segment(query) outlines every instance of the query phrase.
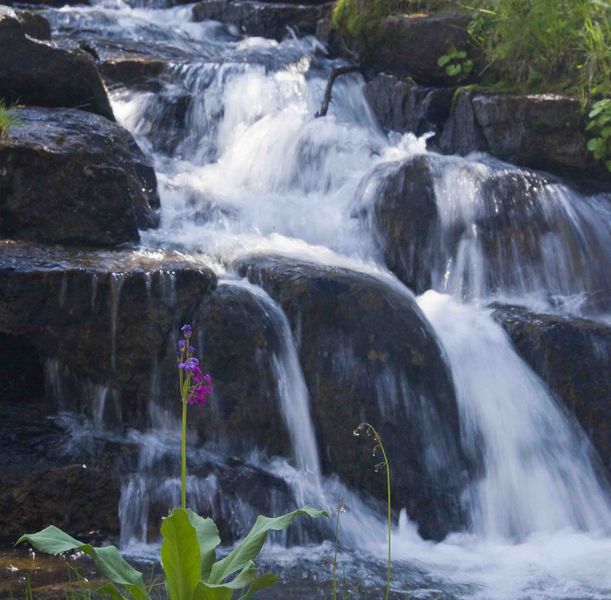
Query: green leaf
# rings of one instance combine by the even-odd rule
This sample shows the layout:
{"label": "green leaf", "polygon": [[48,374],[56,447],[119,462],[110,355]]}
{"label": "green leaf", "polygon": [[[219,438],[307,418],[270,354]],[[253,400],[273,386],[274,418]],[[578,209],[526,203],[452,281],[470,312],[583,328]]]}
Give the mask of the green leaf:
{"label": "green leaf", "polygon": [[253,561],[250,561],[235,578],[229,582],[225,583],[215,584],[203,581],[199,582],[194,593],[193,600],[223,599],[230,598],[234,590],[242,589],[247,587],[251,588],[257,581],[257,571]]}
{"label": "green leaf", "polygon": [[253,560],[257,557],[270,531],[281,530],[289,526],[296,516],[304,515],[314,518],[322,516],[328,516],[326,512],[309,507],[305,507],[279,517],[271,517],[259,516],[250,532],[242,542],[224,558],[213,565],[208,582],[214,584],[220,583],[230,575],[243,569]]}
{"label": "green leaf", "polygon": [[193,600],[231,600],[231,596],[233,592],[231,589],[224,587],[212,587],[200,581],[196,587],[193,594]]}
{"label": "green leaf", "polygon": [[440,57],[437,62],[438,66],[443,67],[450,62],[451,58],[450,56],[446,54]]}
{"label": "green leaf", "polygon": [[95,591],[102,596],[106,596],[114,600],[125,600],[121,594],[113,584],[109,583],[100,587]]}
{"label": "green leaf", "polygon": [[451,65],[446,68],[446,71],[449,76],[455,76],[461,73],[462,67],[461,69],[461,65],[455,64],[457,65]]}
{"label": "green leaf", "polygon": [[201,565],[201,578],[205,580],[208,578],[211,569],[216,559],[215,549],[221,542],[217,526],[211,518],[204,518],[187,508],[187,513],[191,524],[195,529],[198,542],[200,547]]}
{"label": "green leaf", "polygon": [[27,541],[37,550],[50,554],[58,554],[74,550],[82,552],[91,557],[102,574],[116,584],[123,585],[135,600],[149,600],[149,595],[145,588],[142,574],[131,566],[122,556],[116,547],[112,546],[99,547],[97,548],[79,541],[54,526],[50,526],[34,534],[26,534],[20,537],[17,544]]}
{"label": "green leaf", "polygon": [[187,511],[181,508],[175,508],[163,521],[161,528],[162,539],[161,554],[161,561],[166,577],[166,585],[170,600],[192,600],[195,589],[201,578],[201,563],[200,548],[195,527],[191,523]]}
{"label": "green leaf", "polygon": [[278,579],[277,576],[271,573],[267,573],[257,578],[251,585],[246,592],[246,593],[241,596],[240,600],[249,600],[256,592],[269,587],[274,586]]}
{"label": "green leaf", "polygon": [[598,148],[601,140],[598,139],[600,138],[593,138],[588,141],[587,145],[587,149],[591,151],[591,152],[595,152]]}

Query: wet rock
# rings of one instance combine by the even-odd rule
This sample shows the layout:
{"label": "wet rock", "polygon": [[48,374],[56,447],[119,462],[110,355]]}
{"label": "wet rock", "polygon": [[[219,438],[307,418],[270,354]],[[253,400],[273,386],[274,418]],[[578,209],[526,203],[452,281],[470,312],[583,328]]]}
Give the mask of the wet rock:
{"label": "wet rock", "polygon": [[220,447],[230,448],[235,452],[248,452],[256,447],[271,454],[290,457],[291,453],[287,430],[282,418],[278,393],[278,382],[274,370],[274,361],[279,352],[280,342],[278,328],[266,309],[252,292],[243,287],[224,283],[203,299],[197,322],[201,331],[202,348],[205,368],[213,374],[215,391],[210,415],[194,415],[202,438],[208,440],[215,440]]}
{"label": "wet rock", "polygon": [[159,87],[156,81],[161,74],[166,64],[164,60],[143,56],[124,56],[126,57],[114,58],[103,61],[100,65],[100,70],[102,75],[107,83],[119,85],[140,90],[158,91]]}
{"label": "wet rock", "polygon": [[384,250],[384,259],[387,266],[400,280],[417,293],[421,293],[431,287],[433,266],[432,257],[434,242],[438,229],[438,214],[436,194],[434,186],[435,176],[445,159],[433,155],[422,155],[407,161],[400,166],[383,167],[378,170],[381,182],[378,189],[374,209],[374,227],[381,246]]}
{"label": "wet rock", "polygon": [[283,39],[288,33],[287,27],[294,29],[300,35],[315,34],[317,23],[323,16],[331,12],[331,4],[317,5],[307,5],[288,3],[271,3],[246,0],[237,1],[227,0],[209,0],[193,5],[193,20],[197,22],[207,20],[217,20],[236,27],[244,34],[272,38],[279,40]]}
{"label": "wet rock", "polygon": [[255,257],[242,259],[236,267],[251,280],[260,283],[284,309],[290,321],[299,349],[301,363],[310,394],[312,415],[325,472],[336,472],[348,484],[380,498],[385,498],[385,479],[383,473],[375,473],[374,466],[381,458],[371,456],[371,439],[355,439],[352,432],[361,421],[369,421],[380,431],[389,454],[392,472],[395,508],[405,507],[426,537],[440,539],[450,530],[462,525],[458,497],[462,486],[464,465],[459,449],[458,418],[451,378],[434,335],[408,291],[393,283],[365,274],[279,257]]}
{"label": "wet rock", "polygon": [[107,539],[118,534],[117,508],[120,491],[118,481],[105,470],[88,468],[80,464],[57,468],[35,471],[26,475],[22,474],[14,478],[2,477],[0,497],[0,543],[8,544],[13,543],[25,532],[33,533],[51,524],[63,529],[75,537],[86,540]]}
{"label": "wet rock", "polygon": [[73,244],[110,245],[139,240],[138,228],[146,229],[157,225],[158,217],[154,211],[159,205],[154,171],[128,132],[119,126],[99,116],[75,110],[63,109],[32,109],[15,110],[18,124],[10,128],[8,137],[0,141],[0,232],[6,237]]}
{"label": "wet rock", "polygon": [[402,133],[411,132],[419,136],[429,132],[437,134],[434,143],[443,129],[450,115],[452,99],[454,92],[453,88],[433,88],[420,86],[396,76],[382,73],[375,76],[366,83],[365,94],[369,104],[381,125],[387,129]]}
{"label": "wet rock", "polygon": [[67,5],[71,6],[86,5],[90,4],[89,0],[27,0],[27,2],[23,2],[20,0],[3,0],[3,4],[10,5],[8,6],[17,5],[37,5],[57,7],[60,8]]}
{"label": "wet rock", "polygon": [[611,475],[611,441],[608,424],[611,420],[611,405],[609,401],[609,391],[611,387],[611,374],[607,360],[611,353],[611,327],[603,322],[574,317],[534,313],[524,308],[495,305],[494,317],[504,328],[510,336],[517,350],[529,365],[547,384],[558,400],[573,413],[587,434],[602,459],[609,475]]}
{"label": "wet rock", "polygon": [[20,23],[24,33],[32,38],[43,40],[51,40],[51,28],[49,22],[41,15],[35,12],[20,10],[14,10],[4,5],[0,5],[0,18],[6,17],[15,19]]}
{"label": "wet rock", "polygon": [[569,171],[577,173],[597,172],[604,177],[603,171],[588,151],[582,110],[578,100],[562,96],[549,94],[533,95],[503,94],[486,94],[470,91],[460,91],[457,96],[453,113],[443,133],[441,141],[443,152],[465,154],[477,150],[484,151],[504,160],[524,166],[562,173]]}
{"label": "wet rock", "polygon": [[9,104],[16,103],[35,106],[77,108],[101,115],[114,121],[113,113],[104,87],[94,61],[87,53],[80,51],[67,51],[56,47],[51,44],[35,40],[27,35],[32,29],[32,25],[24,24],[13,17],[0,15],[0,96]]}
{"label": "wet rock", "polygon": [[454,81],[447,74],[444,68],[437,65],[438,59],[452,49],[467,50],[469,45],[469,37],[467,29],[470,19],[470,15],[457,12],[442,12],[430,15],[400,15],[388,17],[382,21],[376,36],[380,41],[371,45],[370,49],[363,55],[364,62],[396,74],[412,76],[418,83],[448,84],[452,85]]}
{"label": "wet rock", "polygon": [[0,333],[25,336],[49,368],[48,376],[54,380],[56,401],[65,408],[92,416],[93,395],[100,394],[106,399],[105,410],[108,414],[99,416],[101,421],[112,423],[119,431],[128,426],[146,425],[150,417],[148,409],[155,388],[155,378],[168,373],[166,387],[172,391],[167,399],[174,407],[177,394],[174,337],[182,323],[192,321],[202,299],[217,284],[213,273],[205,268],[174,260],[160,261],[129,252],[93,252],[4,242],[0,265]]}

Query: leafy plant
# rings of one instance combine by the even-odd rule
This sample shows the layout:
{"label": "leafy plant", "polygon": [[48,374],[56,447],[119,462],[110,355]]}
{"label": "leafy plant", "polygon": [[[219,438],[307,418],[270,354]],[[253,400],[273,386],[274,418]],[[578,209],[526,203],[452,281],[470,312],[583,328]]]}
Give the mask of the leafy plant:
{"label": "leafy plant", "polygon": [[611,172],[611,98],[606,98],[594,103],[589,113],[589,121],[585,130],[591,132],[591,137],[587,145],[588,149],[593,155],[598,160],[604,161],[607,169]]}
{"label": "leafy plant", "polygon": [[440,57],[437,62],[438,66],[444,68],[448,76],[456,78],[457,81],[461,82],[468,78],[472,72],[474,67],[474,63],[468,56],[467,52],[463,50],[457,50],[456,48],[452,48],[445,54]]}
{"label": "leafy plant", "polygon": [[382,454],[383,460],[375,465],[376,472],[384,469],[386,473],[387,495],[387,575],[386,582],[385,599],[388,600],[390,591],[391,575],[391,485],[390,466],[385,448],[380,435],[376,429],[369,422],[362,422],[353,433],[358,438],[363,431],[368,436],[373,438],[375,443],[372,452],[374,457],[379,450]]}
{"label": "leafy plant", "polygon": [[[260,590],[274,585],[278,578],[272,574],[259,575],[254,560],[259,554],[269,532],[286,529],[299,515],[317,518],[328,514],[308,506],[278,517],[258,516],[249,534],[224,558],[217,560],[216,549],[221,541],[217,527],[212,519],[202,517],[186,507],[186,418],[188,404],[204,404],[213,390],[210,374],[203,374],[190,341],[192,330],[191,325],[184,325],[181,330],[184,338],[178,342],[178,358],[179,380],[182,408],[181,451],[181,507],[172,509],[162,523],[161,562],[165,577],[165,587],[170,600],[230,600],[236,591],[241,591],[241,600],[247,600]],[[110,582],[97,589],[98,593],[114,600],[150,600],[149,591],[144,584],[143,574],[130,565],[115,546],[94,547],[76,539],[54,526],[50,526],[36,533],[23,535],[16,543],[28,542],[39,551],[51,554],[60,554],[72,551],[82,552],[93,559],[97,568]]]}
{"label": "leafy plant", "polygon": [[13,111],[13,107],[7,107],[4,101],[0,99],[0,139],[5,139],[8,135],[10,128],[19,125],[19,119],[14,115]]}

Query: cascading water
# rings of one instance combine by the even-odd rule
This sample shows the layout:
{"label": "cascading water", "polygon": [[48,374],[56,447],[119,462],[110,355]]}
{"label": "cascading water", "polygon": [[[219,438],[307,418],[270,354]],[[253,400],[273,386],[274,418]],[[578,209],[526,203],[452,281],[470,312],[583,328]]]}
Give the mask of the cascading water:
{"label": "cascading water", "polygon": [[[454,380],[464,446],[477,468],[463,499],[471,518],[470,533],[460,532],[435,545],[421,540],[404,512],[393,532],[398,589],[416,589],[421,597],[542,598],[601,598],[611,592],[610,492],[597,469],[597,460],[583,432],[556,403],[545,386],[516,354],[507,337],[479,303],[502,298],[545,309],[582,311],[582,299],[595,300],[598,317],[607,307],[597,297],[610,287],[604,250],[609,244],[609,196],[582,196],[561,183],[477,156],[447,159],[433,178],[438,223],[421,262],[431,268],[431,288],[454,297],[427,292],[417,301],[441,340]],[[112,104],[119,121],[132,131],[154,160],[162,198],[161,228],[142,233],[145,246],[207,255],[221,275],[242,255],[271,253],[289,255],[367,273],[384,273],[383,251],[363,214],[372,209],[381,179],[411,157],[426,154],[426,138],[383,134],[364,100],[361,77],[352,74],[337,81],[330,113],[325,119],[314,119],[333,60],[326,59],[317,40],[288,38],[280,43],[260,38],[239,39],[214,23],[188,23],[189,8],[150,10],[109,3],[49,12],[55,27],[69,33],[87,22],[89,35],[111,54],[117,40],[141,39],[168,62],[159,80],[159,93],[116,89]],[[343,518],[344,544],[383,557],[384,520],[378,504],[353,492],[335,478],[322,476],[307,388],[286,314],[261,288],[229,277],[222,285],[240,286],[252,294],[274,325],[281,347],[272,361],[282,415],[290,437],[294,464],[278,458],[267,461],[256,453],[244,459],[242,478],[273,474],[265,509],[276,513],[304,501],[330,508],[344,495],[350,510]],[[131,431],[130,440],[139,448],[138,465],[124,480],[120,508],[122,545],[140,553],[144,543],[156,540],[148,524],[179,498],[177,429],[160,395],[159,364],[152,385],[151,431]],[[243,494],[226,483],[226,457],[194,444],[189,486],[194,508],[215,514],[229,531],[240,535],[258,512]],[[507,178],[518,180],[529,201],[524,205],[504,191]],[[121,281],[114,280],[113,311],[118,308]],[[495,237],[501,222],[516,238]],[[386,389],[380,385],[377,401],[384,404]]]}

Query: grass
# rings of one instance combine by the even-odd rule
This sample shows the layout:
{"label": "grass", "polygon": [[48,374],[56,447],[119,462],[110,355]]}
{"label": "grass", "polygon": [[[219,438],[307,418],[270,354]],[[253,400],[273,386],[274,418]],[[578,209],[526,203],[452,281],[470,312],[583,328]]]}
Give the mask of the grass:
{"label": "grass", "polygon": [[14,107],[8,107],[3,100],[0,99],[0,139],[4,139],[7,137],[11,127],[17,126],[19,122],[18,118],[14,115],[13,110]]}

